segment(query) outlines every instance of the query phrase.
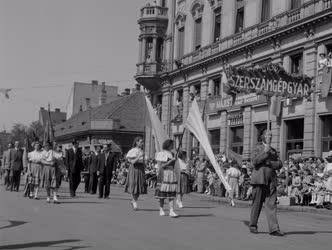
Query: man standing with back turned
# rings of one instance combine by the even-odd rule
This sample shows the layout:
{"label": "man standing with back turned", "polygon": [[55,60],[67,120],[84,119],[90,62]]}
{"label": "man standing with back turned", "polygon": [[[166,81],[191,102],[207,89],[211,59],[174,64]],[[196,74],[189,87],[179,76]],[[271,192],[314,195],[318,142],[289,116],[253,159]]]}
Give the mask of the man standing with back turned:
{"label": "man standing with back turned", "polygon": [[270,236],[283,236],[284,234],[280,231],[277,219],[277,179],[276,170],[279,170],[282,166],[282,162],[280,161],[276,150],[271,147],[271,142],[272,136],[271,132],[264,130],[262,137],[262,144],[258,144],[252,155],[252,160],[254,168],[252,172],[251,183],[253,187],[253,201],[249,225],[251,233],[258,233],[257,228],[257,223],[264,202],[265,204],[265,211],[268,223]]}

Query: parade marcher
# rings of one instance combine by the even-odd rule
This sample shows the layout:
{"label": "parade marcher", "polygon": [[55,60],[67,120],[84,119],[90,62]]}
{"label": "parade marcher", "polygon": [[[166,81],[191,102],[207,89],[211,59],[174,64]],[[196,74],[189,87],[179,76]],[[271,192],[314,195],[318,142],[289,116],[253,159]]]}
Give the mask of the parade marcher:
{"label": "parade marcher", "polygon": [[34,199],[38,199],[38,193],[42,178],[43,174],[43,170],[42,159],[43,156],[40,143],[37,140],[34,144],[34,151],[28,153],[28,160],[29,164],[28,171],[32,178],[32,183],[34,187]]}
{"label": "parade marcher", "polygon": [[52,145],[50,142],[46,141],[44,144],[44,149],[42,153],[42,159],[41,161],[43,165],[43,173],[44,185],[46,189],[47,195],[47,203],[51,203],[51,195],[53,191],[53,201],[55,204],[59,203],[57,196],[58,183],[57,182],[57,171],[56,160],[56,152],[52,149]]}
{"label": "parade marcher", "polygon": [[10,167],[9,165],[10,171],[10,183],[11,183],[10,187],[10,191],[16,190],[14,191],[18,192],[19,190],[21,173],[23,169],[23,151],[19,146],[19,142],[17,141],[15,141],[15,147],[10,152]]}
{"label": "parade marcher", "polygon": [[177,200],[176,202],[179,208],[183,208],[183,195],[186,194],[190,193],[189,181],[190,171],[189,163],[187,161],[187,154],[185,151],[181,151],[178,156],[179,172],[177,176],[178,183],[177,184]]}
{"label": "parade marcher", "polygon": [[86,146],[84,149],[84,152],[82,156],[83,164],[83,169],[82,173],[84,178],[84,193],[89,193],[89,181],[90,177],[89,170],[89,164],[91,155],[90,146]]}
{"label": "parade marcher", "polygon": [[8,144],[8,148],[7,150],[3,152],[2,167],[3,172],[4,170],[4,185],[7,191],[8,190],[10,189],[10,153],[12,149],[12,143],[10,143]]}
{"label": "parade marcher", "polygon": [[81,172],[83,169],[82,151],[79,149],[79,145],[78,141],[74,140],[72,143],[72,148],[66,150],[65,160],[65,164],[67,168],[69,182],[70,194],[71,198],[76,197],[76,191],[81,181]]}
{"label": "parade marcher", "polygon": [[116,165],[115,167],[116,162],[115,155],[111,150],[111,143],[104,145],[104,151],[100,156],[100,160],[98,168],[99,182],[99,198],[109,199],[111,182],[113,175],[113,171],[115,171]]}
{"label": "parade marcher", "polygon": [[139,195],[147,193],[147,189],[145,179],[145,168],[144,159],[143,144],[144,146],[143,138],[138,137],[134,139],[133,148],[127,153],[126,157],[130,164],[126,181],[125,186],[125,192],[132,194],[132,199],[131,203],[134,210],[137,210],[137,202]]}
{"label": "parade marcher", "polygon": [[156,154],[156,160],[159,166],[158,173],[157,182],[157,186],[155,194],[156,198],[159,199],[160,211],[160,216],[165,216],[164,205],[165,199],[169,199],[169,211],[170,209],[169,216],[172,217],[179,217],[174,211],[174,200],[176,197],[177,183],[175,165],[176,160],[173,155],[172,151],[174,147],[174,141],[169,139],[164,142],[162,148],[164,150]]}
{"label": "parade marcher", "polygon": [[66,168],[64,160],[64,156],[62,148],[62,146],[54,142],[53,145],[55,162],[56,164],[56,179],[57,187],[58,189],[61,185],[62,179],[66,174]]}
{"label": "parade marcher", "polygon": [[264,131],[262,135],[262,143],[257,146],[252,155],[252,160],[254,168],[252,172],[251,184],[253,187],[253,202],[250,219],[250,223],[249,225],[251,233],[258,233],[257,228],[257,223],[264,202],[265,204],[265,210],[268,222],[270,236],[284,236],[280,231],[277,219],[277,179],[276,170],[282,169],[282,163],[279,158],[275,149],[271,147],[271,143],[272,135],[270,131]]}
{"label": "parade marcher", "polygon": [[234,199],[234,198],[238,199],[239,197],[239,180],[241,175],[241,171],[239,169],[240,166],[239,165],[234,159],[233,161],[231,161],[230,167],[226,172],[227,181],[231,187],[231,190],[229,191],[229,195],[231,206],[235,206]]}
{"label": "parade marcher", "polygon": [[90,157],[89,160],[89,167],[88,169],[90,177],[89,178],[89,190],[88,190],[90,194],[96,194],[97,189],[98,179],[97,172],[100,159],[101,150],[101,146],[100,145],[96,145],[98,146],[95,146],[96,152],[91,151]]}

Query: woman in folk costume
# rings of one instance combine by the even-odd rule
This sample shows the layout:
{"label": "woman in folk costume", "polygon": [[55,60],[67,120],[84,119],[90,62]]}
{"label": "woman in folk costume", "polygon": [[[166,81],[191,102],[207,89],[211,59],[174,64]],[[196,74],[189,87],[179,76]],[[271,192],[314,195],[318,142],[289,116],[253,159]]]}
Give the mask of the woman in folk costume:
{"label": "woman in folk costume", "polygon": [[155,193],[156,198],[159,199],[160,205],[160,216],[165,216],[164,205],[165,199],[169,199],[169,216],[174,218],[179,216],[174,212],[174,199],[176,198],[177,184],[177,179],[176,174],[177,176],[176,163],[175,165],[176,160],[172,152],[174,145],[174,141],[169,139],[164,142],[162,148],[164,150],[156,154],[156,160],[158,163],[158,168],[157,187]]}
{"label": "woman in folk costume", "polygon": [[177,204],[179,208],[183,208],[183,195],[186,194],[190,193],[189,182],[190,171],[189,164],[186,160],[187,160],[187,154],[185,151],[181,151],[178,156],[178,160],[177,164],[179,165],[179,172],[177,175],[178,182],[177,189]]}
{"label": "woman in folk costume", "polygon": [[147,193],[147,190],[145,180],[145,171],[144,156],[143,147],[144,143],[142,137],[137,137],[134,139],[133,148],[127,153],[126,158],[130,164],[126,181],[125,188],[125,192],[132,194],[132,199],[131,203],[134,210],[137,210],[137,202],[139,195]]}
{"label": "woman in folk costume", "polygon": [[53,191],[53,201],[55,204],[59,203],[57,197],[57,191],[58,187],[57,178],[56,154],[56,153],[53,149],[52,151],[51,143],[49,142],[45,142],[44,146],[44,150],[42,153],[42,159],[41,161],[43,165],[43,172],[44,184],[46,189],[47,195],[47,203],[51,202],[50,196],[51,198],[51,191]]}
{"label": "woman in folk costume", "polygon": [[28,159],[29,165],[28,170],[29,168],[29,174],[31,175],[32,179],[32,183],[34,187],[34,199],[38,199],[38,193],[42,178],[43,171],[42,158],[43,157],[41,147],[41,145],[37,140],[34,144],[34,151],[28,153]]}
{"label": "woman in folk costume", "polygon": [[229,169],[227,169],[226,174],[227,178],[227,182],[228,182],[231,188],[230,192],[229,190],[229,195],[231,206],[235,206],[234,199],[235,198],[239,198],[239,180],[242,173],[241,172],[239,169],[240,167],[238,163],[234,160],[233,160]]}

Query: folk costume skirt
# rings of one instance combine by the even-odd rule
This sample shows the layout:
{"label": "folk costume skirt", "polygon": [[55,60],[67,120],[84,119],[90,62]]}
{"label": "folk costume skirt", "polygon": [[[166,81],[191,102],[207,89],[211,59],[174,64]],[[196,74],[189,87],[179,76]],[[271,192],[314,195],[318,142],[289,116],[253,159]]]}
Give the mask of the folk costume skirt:
{"label": "folk costume skirt", "polygon": [[182,172],[180,175],[180,177],[177,187],[177,193],[183,195],[183,194],[187,194],[190,193],[189,178],[188,174]]}
{"label": "folk costume skirt", "polygon": [[43,170],[43,175],[44,187],[47,188],[58,188],[58,184],[59,184],[57,180],[58,173],[58,169],[54,164],[53,166],[49,165],[44,165]]}
{"label": "folk costume skirt", "polygon": [[131,164],[129,168],[126,180],[125,187],[125,192],[135,195],[146,194],[147,192],[147,188],[145,178],[145,168],[144,164],[140,163],[135,163],[137,164]]}
{"label": "folk costume skirt", "polygon": [[155,193],[155,196],[157,199],[174,198],[176,197],[177,185],[177,180],[173,165],[168,167],[160,168],[158,175],[157,181],[157,185]]}
{"label": "folk costume skirt", "polygon": [[30,166],[31,170],[32,180],[32,184],[39,186],[41,182],[43,174],[43,168],[42,164],[38,163],[31,163],[31,168]]}

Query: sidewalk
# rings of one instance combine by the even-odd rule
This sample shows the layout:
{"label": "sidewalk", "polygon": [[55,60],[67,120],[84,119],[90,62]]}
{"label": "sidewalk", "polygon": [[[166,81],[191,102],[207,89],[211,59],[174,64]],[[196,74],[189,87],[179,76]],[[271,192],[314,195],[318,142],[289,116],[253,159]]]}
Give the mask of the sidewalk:
{"label": "sidewalk", "polygon": [[[332,217],[332,210],[322,209],[316,209],[315,207],[299,206],[288,206],[278,205],[278,209],[284,211],[289,211],[300,212],[317,214],[326,215],[331,215]],[[204,199],[216,202],[223,204],[229,204],[230,203],[228,198],[215,196],[209,196],[209,195],[192,192],[190,195],[202,199]],[[235,200],[235,206],[238,207],[250,207],[251,205],[251,201]]]}

